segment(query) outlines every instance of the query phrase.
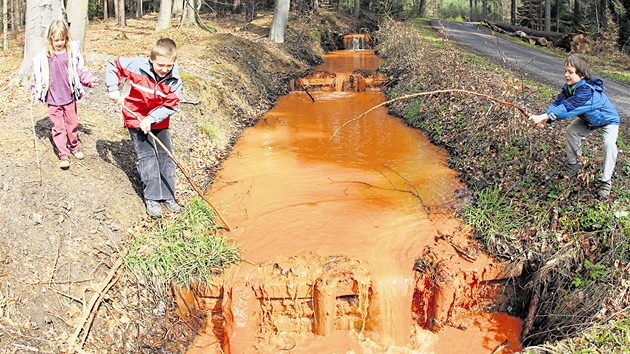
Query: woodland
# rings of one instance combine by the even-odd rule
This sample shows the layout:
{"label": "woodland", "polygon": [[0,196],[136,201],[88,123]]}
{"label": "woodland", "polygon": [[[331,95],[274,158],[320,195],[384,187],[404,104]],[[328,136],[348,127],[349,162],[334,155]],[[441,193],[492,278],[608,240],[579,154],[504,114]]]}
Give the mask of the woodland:
{"label": "woodland", "polygon": [[[374,36],[379,54],[389,59],[383,70],[393,80],[386,93],[391,99],[422,90],[440,90],[463,84],[482,93],[523,104],[530,112],[542,108],[533,102],[547,102],[556,92],[469,57],[435,34],[426,34],[418,17],[511,24],[545,32],[584,34],[590,44],[586,54],[627,63],[630,17],[628,0],[467,0],[393,0],[233,1],[167,0],[159,1],[3,0],[3,85],[0,128],[0,184],[3,190],[0,253],[0,349],[3,353],[32,352],[183,352],[201,323],[182,321],[167,285],[171,278],[160,281],[128,269],[129,259],[121,257],[131,244],[146,252],[151,248],[131,243],[162,225],[145,218],[134,167],[133,152],[115,118],[117,113],[98,87],[80,103],[82,142],[86,147],[87,160],[71,168],[70,177],[59,172],[49,142],[50,124],[44,117],[45,108],[33,104],[26,89],[32,57],[44,46],[47,24],[55,18],[70,21],[73,38],[80,39],[87,64],[101,79],[105,60],[115,55],[144,55],[155,38],[171,36],[181,44],[180,62],[185,70],[186,101],[183,109],[190,120],[174,121],[177,151],[200,185],[207,186],[243,129],[254,124],[278,97],[286,93],[289,79],[305,75],[325,51],[336,49],[344,32],[367,32]],[[630,293],[629,217],[630,162],[620,153],[617,182],[608,201],[592,200],[590,191],[600,162],[596,143],[586,145],[585,168],[576,181],[561,180],[541,184],[541,178],[561,157],[561,126],[538,133],[514,117],[515,112],[489,105],[483,100],[450,95],[399,101],[389,109],[415,127],[427,131],[433,142],[450,152],[449,163],[471,190],[472,203],[458,212],[475,230],[481,248],[492,255],[525,263],[525,276],[510,283],[522,295],[511,304],[525,321],[523,342],[529,352],[585,352],[596,343],[601,352],[616,352],[620,345],[628,345]],[[194,200],[194,191],[182,185],[181,199]],[[232,258],[224,260],[223,267],[237,260],[230,245],[224,246]],[[218,223],[204,226],[220,233]],[[623,132],[619,148],[626,149]],[[439,68],[424,71],[428,63]]]}

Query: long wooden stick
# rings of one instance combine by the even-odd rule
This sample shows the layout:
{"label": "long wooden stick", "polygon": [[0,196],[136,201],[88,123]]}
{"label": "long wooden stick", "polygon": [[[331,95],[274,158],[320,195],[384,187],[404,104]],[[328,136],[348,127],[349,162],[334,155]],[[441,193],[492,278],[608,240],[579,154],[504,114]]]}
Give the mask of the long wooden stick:
{"label": "long wooden stick", "polygon": [[[154,139],[154,141],[158,143],[168,155],[177,166],[187,179],[192,187],[195,191],[216,213],[228,232],[231,231],[231,228],[227,222],[199,188],[196,185],[185,169],[173,155],[169,150],[153,133],[149,131],[148,135]],[[123,104],[122,107],[130,113],[139,121],[142,121],[137,114]]]}
{"label": "long wooden stick", "polygon": [[470,94],[473,95],[483,97],[502,104],[514,107],[522,113],[526,117],[530,116],[525,110],[525,109],[511,102],[499,99],[489,95],[467,90],[459,89],[446,89],[442,90],[438,90],[426,92],[422,92],[413,94],[405,95],[386,101],[375,106],[371,108],[365,112],[354,118],[346,122],[334,131],[332,135],[329,140],[333,138],[337,133],[337,132],[343,128],[347,125],[365,116],[372,111],[377,108],[399,100],[401,100],[420,96],[431,95],[441,93],[457,92]]}

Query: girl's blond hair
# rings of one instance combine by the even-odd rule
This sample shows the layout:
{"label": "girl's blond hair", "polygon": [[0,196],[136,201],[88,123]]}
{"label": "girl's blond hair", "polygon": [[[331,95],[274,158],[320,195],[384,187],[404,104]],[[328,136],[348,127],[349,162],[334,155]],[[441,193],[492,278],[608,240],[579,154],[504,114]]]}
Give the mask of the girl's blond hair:
{"label": "girl's blond hair", "polygon": [[54,39],[61,37],[65,38],[65,45],[66,51],[70,51],[70,47],[71,37],[70,33],[69,28],[66,22],[59,20],[53,20],[50,25],[48,31],[47,42],[46,53],[48,57],[52,57],[55,53],[55,51],[53,43]]}

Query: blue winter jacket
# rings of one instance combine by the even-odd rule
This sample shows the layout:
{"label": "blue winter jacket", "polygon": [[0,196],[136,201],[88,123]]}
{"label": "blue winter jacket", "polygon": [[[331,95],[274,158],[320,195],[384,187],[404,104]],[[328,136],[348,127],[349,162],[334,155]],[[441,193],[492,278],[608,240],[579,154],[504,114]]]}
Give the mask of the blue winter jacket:
{"label": "blue winter jacket", "polygon": [[569,91],[569,86],[565,83],[561,92],[556,99],[548,108],[546,112],[552,122],[558,119],[565,119],[578,116],[587,122],[590,127],[598,127],[606,125],[620,125],[620,117],[617,110],[610,101],[604,92],[605,88],[601,79],[592,79],[588,80],[582,79],[573,86],[572,92]]}

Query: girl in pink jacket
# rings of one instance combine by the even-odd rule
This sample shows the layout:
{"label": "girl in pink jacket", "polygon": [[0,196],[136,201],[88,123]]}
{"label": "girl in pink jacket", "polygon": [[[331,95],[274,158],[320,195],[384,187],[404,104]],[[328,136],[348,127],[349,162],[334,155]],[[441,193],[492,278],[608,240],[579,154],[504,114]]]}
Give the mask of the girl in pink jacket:
{"label": "girl in pink jacket", "polygon": [[97,79],[84,65],[84,61],[78,49],[78,41],[72,42],[67,24],[63,21],[55,20],[50,25],[47,38],[47,46],[33,60],[33,76],[31,80],[31,90],[37,100],[48,104],[48,112],[52,125],[52,139],[57,150],[61,169],[68,169],[70,165],[70,154],[74,155],[78,159],[82,159],[85,155],[79,150],[78,139],[78,122],[76,101],[82,97],[85,92],[83,86],[92,87],[97,83]]}

